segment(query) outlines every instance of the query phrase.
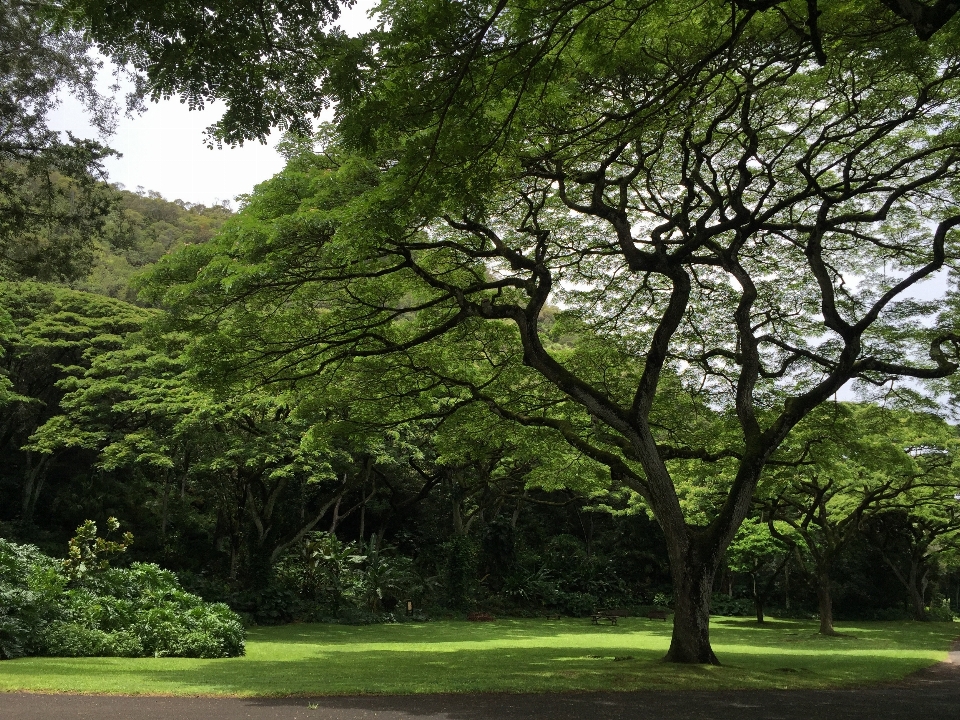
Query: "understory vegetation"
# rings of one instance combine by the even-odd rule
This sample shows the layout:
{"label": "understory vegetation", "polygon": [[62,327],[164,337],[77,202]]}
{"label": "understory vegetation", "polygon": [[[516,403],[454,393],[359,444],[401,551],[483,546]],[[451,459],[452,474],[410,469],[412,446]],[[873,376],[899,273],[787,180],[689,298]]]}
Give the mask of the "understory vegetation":
{"label": "understory vegetation", "polygon": [[64,657],[106,656],[131,657],[184,657],[213,658],[243,655],[245,631],[238,616],[225,605],[208,603],[182,589],[174,574],[151,563],[134,563],[126,568],[111,568],[104,556],[104,540],[96,538],[94,523],[88,523],[71,545],[71,553],[67,561],[57,561],[29,545],[19,545],[0,539],[0,660],[33,655]]}

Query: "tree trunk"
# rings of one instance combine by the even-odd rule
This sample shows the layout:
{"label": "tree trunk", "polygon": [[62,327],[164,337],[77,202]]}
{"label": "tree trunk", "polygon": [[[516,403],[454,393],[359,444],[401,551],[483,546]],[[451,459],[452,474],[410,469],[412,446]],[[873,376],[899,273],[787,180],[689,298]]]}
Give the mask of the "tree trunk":
{"label": "tree trunk", "polygon": [[785,609],[790,611],[790,604],[789,581],[789,565],[785,565],[784,570],[784,589]]}
{"label": "tree trunk", "polygon": [[41,454],[35,465],[33,461],[34,453],[26,451],[27,466],[24,476],[24,488],[22,498],[20,521],[25,524],[31,523],[36,505],[45,482],[47,469],[52,456],[45,454]]}
{"label": "tree trunk", "polygon": [[711,647],[709,636],[709,615],[711,596],[720,553],[703,553],[696,543],[690,541],[685,552],[679,552],[678,544],[668,539],[668,543],[671,547],[671,572],[674,588],[674,622],[670,647],[664,660],[668,662],[720,665]]}
{"label": "tree trunk", "polygon": [[[359,529],[359,538],[361,545],[365,543],[366,505],[365,499],[362,503],[360,510]],[[362,495],[365,491],[365,486],[361,491]]]}
{"label": "tree trunk", "polygon": [[234,581],[237,579],[238,575],[240,552],[238,538],[234,536],[230,538],[229,580]]}
{"label": "tree trunk", "polygon": [[921,576],[920,569],[921,571],[920,563],[915,554],[911,559],[911,563],[908,577],[904,583],[902,576],[901,581],[906,586],[911,602],[915,620],[920,621],[925,621],[928,619],[926,609],[926,605],[924,597],[926,573]]}
{"label": "tree trunk", "polygon": [[924,599],[922,595],[915,586],[909,588],[909,593],[914,615],[914,619],[918,621],[924,621],[928,620]]}
{"label": "tree trunk", "polygon": [[909,571],[905,577],[901,569],[879,545],[875,545],[880,551],[881,555],[896,577],[906,590],[912,607],[915,620],[920,621],[928,621],[924,598],[926,572],[922,577],[918,577],[926,547],[921,553],[912,555]]}
{"label": "tree trunk", "polygon": [[756,574],[752,574],[753,586],[753,599],[755,607],[756,618],[758,623],[764,623],[764,614],[763,599],[758,589]]}
{"label": "tree trunk", "polygon": [[516,530],[522,503],[529,491],[525,488],[521,497],[520,496],[517,500],[516,506],[512,514],[510,526],[512,530]]}
{"label": "tree trunk", "polygon": [[820,621],[820,626],[819,633],[825,635],[835,635],[836,632],[833,626],[832,603],[832,597],[830,587],[830,576],[828,570],[820,570],[817,575],[817,593]]}
{"label": "tree trunk", "polygon": [[161,541],[164,547],[164,554],[167,550],[167,529],[168,523],[170,474],[169,471],[165,471],[162,487],[161,522]]}

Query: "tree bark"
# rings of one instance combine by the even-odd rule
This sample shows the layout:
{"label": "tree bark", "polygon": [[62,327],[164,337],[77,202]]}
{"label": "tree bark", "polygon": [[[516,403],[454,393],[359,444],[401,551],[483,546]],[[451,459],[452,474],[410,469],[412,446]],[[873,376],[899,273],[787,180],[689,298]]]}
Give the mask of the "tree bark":
{"label": "tree bark", "polygon": [[918,621],[924,621],[928,620],[924,599],[922,595],[917,589],[916,587],[910,587],[909,592],[915,620]]}
{"label": "tree bark", "polygon": [[832,597],[830,587],[830,576],[828,570],[820,570],[817,574],[817,593],[820,621],[820,626],[819,633],[825,635],[837,635],[833,625],[832,602]]}
{"label": "tree bark", "polygon": [[230,541],[229,580],[234,581],[237,579],[238,575],[240,552],[239,543],[239,538],[236,536],[231,536]]}
{"label": "tree bark", "polygon": [[752,573],[752,590],[756,616],[758,624],[764,622],[764,609],[763,598],[759,589],[756,576],[756,573]]}
{"label": "tree bark", "polygon": [[167,531],[169,510],[170,478],[170,471],[165,471],[163,476],[162,491],[161,518],[161,541],[164,547],[164,551],[166,554],[167,546]]}
{"label": "tree bark", "polygon": [[913,608],[915,620],[920,621],[927,621],[929,618],[926,609],[925,592],[927,584],[928,569],[921,574],[921,562],[914,557],[911,561],[911,567],[909,575],[909,582],[905,583],[909,592]]}
{"label": "tree bark", "polygon": [[671,572],[674,588],[674,622],[670,647],[664,660],[669,662],[720,665],[711,647],[709,633],[709,619],[711,596],[720,553],[704,553],[695,542],[689,542],[684,552],[668,536],[668,546],[671,550]]}
{"label": "tree bark", "polygon": [[790,603],[789,580],[789,565],[785,565],[784,572],[784,596],[785,604],[784,606],[786,610],[790,610]]}
{"label": "tree bark", "polygon": [[24,487],[21,508],[21,522],[25,524],[31,523],[36,505],[45,482],[48,467],[53,455],[41,454],[36,464],[33,463],[34,453],[26,451],[27,466],[24,476]]}

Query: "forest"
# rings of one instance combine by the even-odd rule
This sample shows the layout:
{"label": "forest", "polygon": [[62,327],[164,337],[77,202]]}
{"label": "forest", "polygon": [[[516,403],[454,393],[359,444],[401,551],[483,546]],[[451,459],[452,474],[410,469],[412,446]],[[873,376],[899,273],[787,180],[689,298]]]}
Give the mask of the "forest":
{"label": "forest", "polygon": [[[669,661],[713,663],[708,616],[818,618],[821,634],[834,635],[834,620],[951,620],[960,607],[960,439],[956,422],[960,336],[955,272],[960,261],[960,62],[956,22],[908,15],[879,0],[872,15],[839,2],[804,3],[513,2],[381,4],[378,28],[354,38],[336,30],[337,2],[270,4],[279,43],[234,2],[209,25],[184,3],[129,3],[106,15],[96,0],[68,0],[43,16],[65,40],[35,49],[40,76],[61,62],[81,71],[90,45],[133,69],[145,98],[171,95],[228,103],[211,141],[238,144],[282,128],[285,169],[241,198],[236,212],[111,186],[100,167],[109,147],[59,136],[43,126],[46,86],[33,88],[15,139],[0,142],[0,594],[43,593],[15,579],[27,566],[48,567],[47,582],[121,597],[124,582],[165,589],[165,602],[217,608],[187,649],[168,650],[174,631],[131,639],[105,621],[84,642],[124,653],[237,654],[240,622],[264,625],[302,621],[365,624],[475,615],[587,617],[599,608],[663,609],[675,616]],[[0,612],[0,644],[24,623],[11,600]],[[232,74],[237,52],[249,53],[244,78]],[[29,14],[33,5],[6,0],[1,4]],[[332,102],[334,123],[315,119]]]}

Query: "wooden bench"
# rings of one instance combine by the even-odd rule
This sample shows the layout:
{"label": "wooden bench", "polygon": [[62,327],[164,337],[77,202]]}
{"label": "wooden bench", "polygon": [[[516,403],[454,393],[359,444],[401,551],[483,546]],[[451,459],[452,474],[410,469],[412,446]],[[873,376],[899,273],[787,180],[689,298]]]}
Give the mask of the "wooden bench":
{"label": "wooden bench", "polygon": [[652,609],[647,613],[646,617],[651,620],[656,619],[666,621],[669,613],[665,610]]}
{"label": "wooden bench", "polygon": [[629,613],[626,609],[620,608],[616,608],[612,609],[603,609],[597,610],[591,615],[592,623],[598,625],[600,620],[603,619],[609,620],[612,625],[617,625],[619,617],[628,617]]}

